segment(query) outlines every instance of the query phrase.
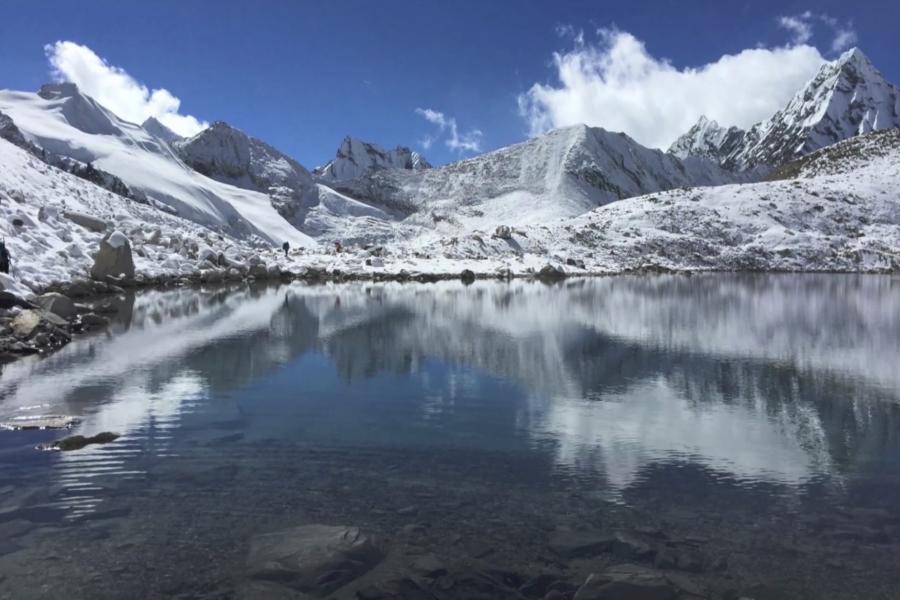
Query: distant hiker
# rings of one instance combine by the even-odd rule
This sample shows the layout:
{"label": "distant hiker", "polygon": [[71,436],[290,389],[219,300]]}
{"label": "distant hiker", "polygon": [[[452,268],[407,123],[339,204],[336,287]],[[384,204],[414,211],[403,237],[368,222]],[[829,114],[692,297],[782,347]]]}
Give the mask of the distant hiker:
{"label": "distant hiker", "polygon": [[0,241],[0,272],[8,275],[10,268],[10,255],[5,243],[5,240]]}
{"label": "distant hiker", "polygon": [[336,241],[335,244],[335,249],[336,253],[341,253],[342,251],[342,244],[338,241]]}
{"label": "distant hiker", "polygon": [[290,248],[290,246],[289,242],[285,241],[282,246],[282,248],[284,252],[286,258],[288,257],[288,253]]}

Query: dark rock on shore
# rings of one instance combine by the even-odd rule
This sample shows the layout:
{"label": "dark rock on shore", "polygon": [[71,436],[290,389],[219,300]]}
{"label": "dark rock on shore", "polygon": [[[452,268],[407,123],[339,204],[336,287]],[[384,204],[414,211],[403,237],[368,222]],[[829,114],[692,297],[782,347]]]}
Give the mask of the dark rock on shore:
{"label": "dark rock on shore", "polygon": [[0,290],[0,309],[7,310],[16,307],[27,309],[36,308],[33,304],[6,290]]}
{"label": "dark rock on shore", "polygon": [[464,283],[473,283],[476,278],[474,272],[468,269],[464,269],[460,274],[460,280]]}
{"label": "dark rock on shore", "polygon": [[566,272],[560,267],[549,264],[547,264],[538,272],[536,276],[539,280],[547,282],[552,282],[561,280],[567,277]]}
{"label": "dark rock on shore", "polygon": [[103,316],[92,313],[88,313],[80,316],[79,320],[82,330],[87,331],[94,331],[99,329],[103,329],[109,326],[109,320]]}

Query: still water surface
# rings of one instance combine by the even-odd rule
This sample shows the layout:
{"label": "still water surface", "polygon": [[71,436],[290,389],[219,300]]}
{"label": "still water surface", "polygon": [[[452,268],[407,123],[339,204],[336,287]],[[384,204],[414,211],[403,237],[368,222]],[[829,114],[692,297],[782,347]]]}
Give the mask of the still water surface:
{"label": "still water surface", "polygon": [[657,527],[672,535],[707,537],[710,557],[727,557],[735,587],[762,580],[800,597],[898,597],[900,536],[900,278],[887,276],[785,275],[611,277],[549,286],[533,283],[352,284],[142,292],[126,300],[110,334],[78,339],[55,356],[5,365],[0,378],[0,417],[67,413],[83,419],[71,433],[118,432],[117,442],[73,452],[37,452],[34,445],[60,437],[59,432],[0,432],[0,598],[231,597],[239,593],[249,540],[257,533],[307,523],[353,524],[374,531],[405,552],[436,552],[448,559],[477,555],[528,575],[547,565],[565,571],[582,567],[548,561],[547,539],[558,528]]}

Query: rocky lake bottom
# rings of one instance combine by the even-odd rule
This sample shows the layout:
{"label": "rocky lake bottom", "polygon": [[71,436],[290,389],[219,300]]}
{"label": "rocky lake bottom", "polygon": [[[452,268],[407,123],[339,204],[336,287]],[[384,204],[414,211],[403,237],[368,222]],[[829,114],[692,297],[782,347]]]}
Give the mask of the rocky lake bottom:
{"label": "rocky lake bottom", "polygon": [[[107,332],[82,335],[54,354],[4,364],[0,379],[0,423],[53,414],[78,419],[70,430],[0,430],[0,598],[284,598],[809,599],[896,598],[900,582],[900,282],[897,276],[709,274],[620,276],[546,283],[519,281],[251,285],[138,292],[122,298]],[[69,451],[39,451],[36,447],[72,435],[90,436],[113,431],[120,437]]]}

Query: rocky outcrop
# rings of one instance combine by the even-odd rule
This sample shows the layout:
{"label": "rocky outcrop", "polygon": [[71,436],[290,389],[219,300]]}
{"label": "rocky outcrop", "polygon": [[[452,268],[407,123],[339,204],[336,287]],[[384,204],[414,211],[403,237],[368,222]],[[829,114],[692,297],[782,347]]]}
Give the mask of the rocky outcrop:
{"label": "rocky outcrop", "polygon": [[83,213],[71,211],[67,211],[63,213],[66,218],[87,229],[98,233],[102,233],[106,230],[107,226],[106,222],[92,216]]}

